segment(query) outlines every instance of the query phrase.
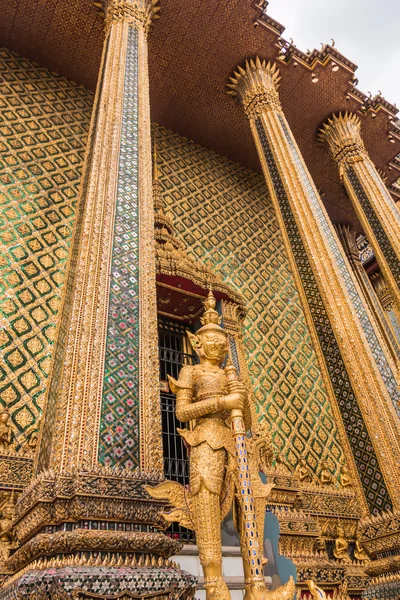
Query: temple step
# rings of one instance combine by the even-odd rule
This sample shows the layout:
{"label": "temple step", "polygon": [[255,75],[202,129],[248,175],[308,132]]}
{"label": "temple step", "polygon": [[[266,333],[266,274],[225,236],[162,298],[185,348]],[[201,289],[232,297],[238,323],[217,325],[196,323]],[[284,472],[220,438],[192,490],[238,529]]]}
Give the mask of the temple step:
{"label": "temple step", "polygon": [[[244,579],[243,566],[239,547],[233,546],[222,546],[223,558],[223,574],[226,582],[231,593],[232,600],[243,600],[244,590]],[[198,555],[198,547],[194,545],[185,545],[179,555],[173,557],[172,560],[178,563],[183,570],[198,577],[199,580],[198,589],[196,593],[196,599],[201,600],[205,600],[204,579]],[[266,578],[267,585],[271,582],[270,578]]]}

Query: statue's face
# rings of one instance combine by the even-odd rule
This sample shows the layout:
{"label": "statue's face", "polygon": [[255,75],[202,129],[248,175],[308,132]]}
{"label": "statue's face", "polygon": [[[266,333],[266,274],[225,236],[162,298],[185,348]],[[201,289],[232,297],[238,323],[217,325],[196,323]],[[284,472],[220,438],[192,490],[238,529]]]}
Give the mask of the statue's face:
{"label": "statue's face", "polygon": [[202,334],[199,336],[202,347],[204,357],[210,360],[219,364],[223,361],[227,353],[228,348],[226,336],[221,333],[213,331]]}
{"label": "statue's face", "polygon": [[0,414],[0,422],[3,423],[7,423],[7,422],[9,418],[9,414],[5,412],[1,413]]}

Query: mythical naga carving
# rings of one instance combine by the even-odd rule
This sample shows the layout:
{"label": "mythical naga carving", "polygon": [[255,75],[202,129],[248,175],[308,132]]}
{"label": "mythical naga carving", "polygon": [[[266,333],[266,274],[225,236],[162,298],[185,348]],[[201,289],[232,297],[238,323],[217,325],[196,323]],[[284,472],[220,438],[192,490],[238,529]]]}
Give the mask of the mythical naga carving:
{"label": "mythical naga carving", "polygon": [[225,368],[220,368],[228,352],[228,335],[220,325],[220,317],[215,308],[216,302],[211,291],[204,304],[206,309],[202,321],[203,326],[195,334],[189,333],[190,340],[200,360],[200,364],[183,367],[177,381],[169,377],[170,388],[176,395],[176,414],[179,421],[193,423],[191,429],[179,430],[190,450],[190,487],[186,488],[175,482],[166,481],[155,487],[146,486],[151,497],[167,499],[173,507],[172,512],[162,514],[168,522],[178,521],[182,526],[195,530],[201,563],[203,568],[207,600],[230,600],[230,594],[222,576],[221,522],[234,502],[235,523],[239,533],[246,585],[245,600],[273,600],[293,597],[294,583],[292,579],[284,586],[273,592],[268,592],[264,583],[263,568],[264,560],[262,555],[265,502],[272,485],[261,484],[256,463],[261,456],[265,459],[267,448],[261,449],[260,440],[254,439],[248,445],[246,432],[251,426],[251,416],[247,389],[237,378],[235,368],[228,362]]}

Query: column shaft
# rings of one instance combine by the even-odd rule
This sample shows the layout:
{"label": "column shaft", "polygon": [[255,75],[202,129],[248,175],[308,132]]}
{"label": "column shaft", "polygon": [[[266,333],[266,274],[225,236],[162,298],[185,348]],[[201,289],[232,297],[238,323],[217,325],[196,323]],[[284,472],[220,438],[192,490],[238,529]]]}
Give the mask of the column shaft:
{"label": "column shaft", "polygon": [[161,422],[159,404],[154,252],[149,99],[147,53],[147,33],[150,11],[146,2],[116,2],[109,5],[108,28],[87,156],[80,211],[70,265],[69,277],[52,381],[46,411],[38,469],[49,467],[64,472],[76,468],[91,469],[99,462],[108,466],[138,467],[162,472]]}
{"label": "column shaft", "polygon": [[359,285],[361,291],[369,307],[378,329],[395,365],[399,370],[400,354],[400,348],[391,324],[386,317],[384,308],[382,304],[379,300],[372,284],[361,262],[357,246],[355,231],[346,225],[335,225],[335,228],[343,247],[351,268]]}
{"label": "column shaft", "polygon": [[[147,35],[151,20],[157,11],[153,2],[145,0],[110,0],[106,20],[107,31],[87,150],[81,197],[73,243],[49,393],[44,412],[44,424],[35,479],[19,499],[14,529],[21,546],[10,558],[9,569],[19,571],[34,559],[49,554],[48,547],[52,545],[52,554],[62,555],[62,565],[79,564],[79,552],[84,548],[89,554],[82,559],[84,564],[98,556],[96,565],[136,564],[135,552],[146,552],[154,567],[160,556],[172,555],[177,546],[155,528],[161,503],[147,499],[141,484],[156,481],[163,475],[163,466],[157,340],[157,323],[149,97],[147,49]],[[92,572],[93,582],[101,575]]]}
{"label": "column shaft", "polygon": [[279,79],[275,68],[258,60],[246,64],[246,69],[240,69],[231,80],[232,94],[241,101],[248,116],[270,193],[276,208],[288,254],[293,260],[323,354],[330,379],[348,435],[370,510],[376,510],[382,501],[372,502],[368,479],[362,476],[366,468],[355,438],[361,434],[371,452],[368,466],[377,465],[373,477],[387,487],[384,502],[399,504],[393,481],[399,481],[400,452],[399,435],[399,393],[393,365],[383,352],[367,311],[345,261],[336,236],[281,109],[277,89]]}
{"label": "column shaft", "polygon": [[333,115],[320,131],[319,138],[329,149],[339,168],[340,175],[356,213],[362,225],[386,280],[392,292],[398,313],[400,309],[400,215],[382,179],[367,153],[360,134],[361,122],[359,118],[352,114],[346,113],[338,116]]}

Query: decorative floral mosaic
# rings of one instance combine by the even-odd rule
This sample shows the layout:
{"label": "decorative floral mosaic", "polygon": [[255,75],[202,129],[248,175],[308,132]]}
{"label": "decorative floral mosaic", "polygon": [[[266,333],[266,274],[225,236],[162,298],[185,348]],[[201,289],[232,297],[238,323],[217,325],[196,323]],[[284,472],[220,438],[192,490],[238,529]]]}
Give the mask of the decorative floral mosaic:
{"label": "decorative floral mosaic", "polygon": [[[363,487],[365,496],[371,511],[391,510],[392,506],[391,500],[386,487],[373,446],[363,419],[331,325],[328,317],[310,264],[285,190],[270,147],[261,122],[257,119],[256,123],[257,129],[272,180],[294,256],[318,337],[325,359],[328,371],[353,453]],[[331,233],[325,218],[322,224]],[[318,212],[323,216],[317,198]],[[299,167],[300,159],[296,152],[295,157],[298,161]],[[343,259],[341,259],[345,270]]]}
{"label": "decorative floral mosaic", "polygon": [[54,568],[29,571],[19,578],[17,582],[6,587],[0,591],[0,600],[12,600],[26,598],[36,597],[44,600],[58,597],[67,599],[76,597],[77,590],[81,591],[80,598],[86,593],[97,598],[114,598],[121,597],[125,591],[127,595],[137,598],[147,597],[154,593],[166,594],[165,598],[187,600],[193,597],[193,591],[197,582],[197,578],[182,571],[164,567],[84,567],[72,567]]}
{"label": "decorative floral mosaic", "polygon": [[52,352],[71,237],[93,98],[87,90],[5,49],[0,49],[0,300],[0,407],[7,407],[11,414],[11,424],[16,448],[26,444],[32,434],[37,430],[52,359]]}
{"label": "decorative floral mosaic", "polygon": [[336,469],[342,455],[338,434],[316,356],[284,249],[275,215],[263,178],[163,128],[158,128],[157,145],[164,200],[173,214],[176,228],[186,243],[189,253],[208,264],[245,297],[248,311],[245,323],[244,344],[260,419],[266,417],[271,426],[273,442],[276,449],[285,453],[288,463],[295,467],[301,454],[306,453],[310,467],[317,472],[322,457],[328,460],[333,473]]}
{"label": "decorative floral mosaic", "polygon": [[130,27],[127,56],[120,153],[112,261],[106,349],[104,372],[103,397],[99,444],[99,461],[108,466],[118,465],[128,469],[138,465],[139,453],[139,393],[138,372],[139,350],[139,296],[138,197],[138,104],[137,81],[137,30]]}

